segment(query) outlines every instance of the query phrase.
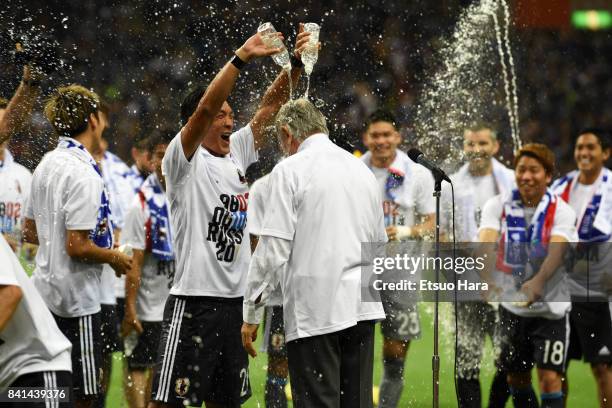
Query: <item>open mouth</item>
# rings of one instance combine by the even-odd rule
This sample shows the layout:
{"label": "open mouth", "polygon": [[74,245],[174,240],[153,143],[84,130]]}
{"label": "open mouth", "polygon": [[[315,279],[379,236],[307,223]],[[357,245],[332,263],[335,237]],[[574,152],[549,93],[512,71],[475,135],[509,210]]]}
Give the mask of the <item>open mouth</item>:
{"label": "open mouth", "polygon": [[221,138],[226,141],[229,142],[231,134],[230,132],[226,132],[221,135]]}

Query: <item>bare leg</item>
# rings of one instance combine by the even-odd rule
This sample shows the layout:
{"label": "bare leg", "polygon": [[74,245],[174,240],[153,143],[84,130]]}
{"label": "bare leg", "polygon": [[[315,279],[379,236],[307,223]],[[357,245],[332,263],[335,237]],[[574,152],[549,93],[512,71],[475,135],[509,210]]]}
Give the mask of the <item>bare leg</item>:
{"label": "bare leg", "polygon": [[612,367],[606,364],[593,364],[591,368],[596,381],[599,397],[600,407],[612,407]]}
{"label": "bare leg", "polygon": [[129,381],[125,389],[126,399],[130,408],[144,408],[146,405],[147,397],[147,388],[149,388],[147,381],[147,372],[143,369],[136,369],[130,370],[129,368],[127,372]]}

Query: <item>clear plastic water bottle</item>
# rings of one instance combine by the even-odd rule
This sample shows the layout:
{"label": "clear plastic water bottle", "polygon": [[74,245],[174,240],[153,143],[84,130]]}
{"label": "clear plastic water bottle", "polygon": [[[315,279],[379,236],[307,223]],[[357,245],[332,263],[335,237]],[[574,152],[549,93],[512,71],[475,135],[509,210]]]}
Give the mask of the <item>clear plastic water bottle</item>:
{"label": "clear plastic water bottle", "polygon": [[302,62],[304,65],[304,69],[307,75],[311,74],[314,66],[318,59],[318,47],[320,28],[319,24],[313,23],[304,23],[304,31],[311,33],[308,44],[302,53],[301,58]]}
{"label": "clear plastic water bottle", "polygon": [[138,343],[138,333],[134,330],[133,330],[123,339],[124,345],[124,353],[126,357],[130,357],[132,354]]}
{"label": "clear plastic water bottle", "polygon": [[282,40],[277,36],[277,32],[273,25],[269,21],[260,25],[258,29],[263,41],[267,48],[279,48],[281,51],[271,56],[275,63],[280,66],[284,69],[290,71],[291,67],[289,54]]}
{"label": "clear plastic water bottle", "polygon": [[126,255],[131,258],[132,256],[133,258],[133,249],[131,245],[129,244],[124,244],[118,247],[118,251]]}

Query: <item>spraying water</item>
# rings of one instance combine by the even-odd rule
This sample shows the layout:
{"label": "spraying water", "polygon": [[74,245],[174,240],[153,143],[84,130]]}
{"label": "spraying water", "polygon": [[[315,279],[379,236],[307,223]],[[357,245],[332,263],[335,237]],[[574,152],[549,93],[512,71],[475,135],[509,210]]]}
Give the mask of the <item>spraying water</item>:
{"label": "spraying water", "polygon": [[[463,131],[472,124],[482,122],[505,123],[500,116],[506,116],[514,150],[520,147],[518,108],[518,99],[516,89],[516,79],[509,38],[510,17],[505,0],[480,0],[463,10],[451,35],[442,41],[437,54],[437,65],[429,68],[434,72],[427,81],[418,105],[416,121],[420,147],[430,155],[443,163],[445,168],[453,171],[463,160]],[[500,25],[500,14],[503,20]]]}

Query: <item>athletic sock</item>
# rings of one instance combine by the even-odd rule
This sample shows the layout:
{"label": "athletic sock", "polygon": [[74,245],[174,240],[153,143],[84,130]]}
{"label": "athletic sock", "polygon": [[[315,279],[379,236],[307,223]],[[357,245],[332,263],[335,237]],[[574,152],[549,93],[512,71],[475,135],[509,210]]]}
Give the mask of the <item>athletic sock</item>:
{"label": "athletic sock", "polygon": [[534,390],[531,385],[527,388],[516,389],[511,388],[512,399],[515,408],[538,408],[539,406]]}
{"label": "athletic sock", "polygon": [[548,393],[541,393],[541,408],[563,408],[564,406],[563,393],[559,391],[560,392]]}
{"label": "athletic sock", "polygon": [[497,370],[492,383],[491,388],[489,399],[489,404],[488,408],[504,408],[508,399],[510,396],[510,389],[507,383],[507,373],[504,371]]}
{"label": "athletic sock", "polygon": [[459,408],[470,408],[474,407],[481,408],[481,393],[480,384],[478,379],[467,379],[457,378],[458,396],[458,404]]}
{"label": "athletic sock", "polygon": [[287,401],[285,391],[285,387],[287,383],[287,378],[280,377],[276,376],[268,375],[265,391],[265,404],[266,408],[287,408]]}
{"label": "athletic sock", "polygon": [[380,387],[379,408],[397,408],[403,388],[403,382],[404,360],[397,358],[383,358],[383,375]]}

